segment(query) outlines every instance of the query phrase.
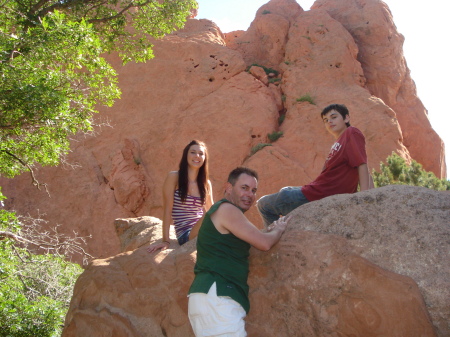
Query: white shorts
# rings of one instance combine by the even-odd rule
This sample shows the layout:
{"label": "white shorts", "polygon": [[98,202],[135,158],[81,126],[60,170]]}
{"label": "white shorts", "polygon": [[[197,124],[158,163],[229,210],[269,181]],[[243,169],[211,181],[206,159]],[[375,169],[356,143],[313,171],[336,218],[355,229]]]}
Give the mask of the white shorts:
{"label": "white shorts", "polygon": [[225,337],[243,337],[247,336],[245,329],[245,323],[244,319],[247,314],[241,305],[227,296],[218,296],[215,281],[207,294],[201,293],[193,293],[189,295],[188,308],[188,314],[190,322],[196,337],[218,336]]}

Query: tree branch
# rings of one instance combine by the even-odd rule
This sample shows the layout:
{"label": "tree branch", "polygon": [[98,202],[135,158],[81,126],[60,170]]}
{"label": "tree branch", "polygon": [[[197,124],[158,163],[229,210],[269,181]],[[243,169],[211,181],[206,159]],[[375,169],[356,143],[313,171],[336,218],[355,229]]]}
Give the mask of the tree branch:
{"label": "tree branch", "polygon": [[40,191],[40,186],[44,186],[45,190],[50,198],[50,194],[48,190],[47,185],[46,183],[41,184],[36,178],[33,170],[31,166],[27,163],[9,151],[4,149],[1,149],[0,151],[4,152],[15,159],[17,161],[24,166],[27,167],[30,173],[32,180],[32,184],[38,188]]}

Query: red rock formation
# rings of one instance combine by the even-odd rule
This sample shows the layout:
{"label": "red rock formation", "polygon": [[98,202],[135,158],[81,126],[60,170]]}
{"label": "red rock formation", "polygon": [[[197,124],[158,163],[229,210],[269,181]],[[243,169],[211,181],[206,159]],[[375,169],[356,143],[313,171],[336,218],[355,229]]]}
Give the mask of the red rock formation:
{"label": "red rock formation", "polygon": [[[412,157],[423,165],[425,169],[433,172],[439,177],[446,177],[446,168],[443,142],[432,128],[427,115],[427,111],[418,97],[415,84],[410,75],[402,50],[404,38],[397,30],[391,13],[387,5],[383,1],[367,0],[317,0],[311,8],[313,13],[316,8],[325,10],[345,27],[355,40],[359,49],[358,60],[363,68],[367,88],[371,94],[383,100],[385,104],[394,110],[399,121],[403,135],[403,143],[408,149]],[[430,147],[437,150],[429,151]]]}
{"label": "red rock formation", "polygon": [[247,65],[257,64],[272,68],[278,69],[280,63],[284,61],[284,55],[288,32],[292,21],[300,14],[303,10],[295,0],[272,0],[260,8],[257,12],[254,20],[246,32],[234,32],[228,33],[226,39],[228,47],[239,51],[242,55]]}
{"label": "red rock formation", "polygon": [[[450,234],[448,225],[450,194],[412,186],[389,186],[352,195],[339,195],[304,205],[293,212],[293,218],[279,243],[267,253],[251,249],[249,285],[251,308],[246,324],[249,336],[266,337],[315,336],[319,337],[348,336],[448,336],[448,307],[450,271],[448,245],[446,238]],[[187,292],[193,278],[193,268],[196,256],[194,240],[181,247],[150,255],[144,247],[103,260],[95,260],[77,281],[62,337],[95,336],[103,337],[118,336],[193,336],[187,316]],[[157,239],[159,230],[148,230],[151,241]],[[428,311],[433,319],[433,328]]]}
{"label": "red rock formation", "polygon": [[[333,140],[322,125],[319,115],[322,108],[331,103],[344,103],[350,108],[351,124],[362,130],[366,137],[370,168],[377,168],[393,150],[408,160],[412,157],[431,169],[430,162],[440,163],[434,172],[440,174],[445,168],[440,139],[425,136],[434,133],[424,121],[410,128],[402,118],[410,112],[399,107],[400,100],[409,101],[401,92],[412,92],[412,87],[405,82],[407,69],[403,59],[388,57],[383,61],[373,56],[372,44],[378,46],[381,54],[389,56],[401,51],[401,42],[384,4],[376,0],[352,2],[318,1],[313,10],[306,12],[293,0],[272,0],[260,9],[248,32],[224,34],[209,20],[188,20],[185,28],[154,43],[155,58],[144,64],[129,63],[122,68],[118,59],[110,58],[118,71],[122,97],[112,108],[103,108],[97,119],[99,123],[108,120],[110,127],[96,128],[96,137],[77,137],[72,144],[72,152],[66,160],[76,167],[64,166],[40,169],[37,174],[39,180],[48,184],[51,197],[31,186],[28,174],[11,180],[1,179],[2,192],[7,196],[6,207],[33,216],[42,212],[51,225],[62,224],[68,233],[75,229],[82,236],[92,235],[88,251],[96,257],[107,257],[120,252],[120,243],[114,229],[114,219],[144,216],[162,217],[162,185],[167,172],[177,168],[182,148],[191,140],[197,138],[206,142],[209,148],[211,177],[215,200],[220,199],[228,172],[236,166],[244,164],[258,170],[261,178],[259,195],[271,193],[284,186],[308,184],[319,173]],[[252,63],[281,70],[281,84],[267,86],[245,70]],[[266,135],[275,131],[283,131],[283,137],[251,156],[252,150],[269,143]],[[368,15],[377,32],[359,37],[358,25],[364,26]],[[315,104],[297,101],[307,94],[313,97]],[[252,221],[259,223],[259,218],[254,210],[248,214]],[[277,123],[280,113],[286,116],[282,124]],[[418,143],[433,144],[422,150]],[[251,44],[245,44],[246,39],[254,39]],[[380,44],[381,35],[388,41]],[[414,119],[421,122],[423,115]]]}

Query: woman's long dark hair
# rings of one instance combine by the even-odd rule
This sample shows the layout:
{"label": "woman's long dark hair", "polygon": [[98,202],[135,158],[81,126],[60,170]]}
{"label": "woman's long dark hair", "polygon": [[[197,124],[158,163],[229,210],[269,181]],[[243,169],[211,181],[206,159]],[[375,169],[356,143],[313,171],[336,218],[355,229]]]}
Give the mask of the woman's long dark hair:
{"label": "woman's long dark hair", "polygon": [[207,191],[209,187],[207,183],[209,179],[208,162],[208,155],[206,145],[202,142],[197,140],[193,140],[184,148],[182,157],[179,165],[178,184],[178,188],[180,193],[181,201],[184,203],[188,194],[188,163],[187,158],[188,152],[191,146],[194,145],[203,146],[205,154],[205,159],[203,165],[200,167],[197,178],[197,182],[200,194],[201,200],[204,205],[206,198]]}

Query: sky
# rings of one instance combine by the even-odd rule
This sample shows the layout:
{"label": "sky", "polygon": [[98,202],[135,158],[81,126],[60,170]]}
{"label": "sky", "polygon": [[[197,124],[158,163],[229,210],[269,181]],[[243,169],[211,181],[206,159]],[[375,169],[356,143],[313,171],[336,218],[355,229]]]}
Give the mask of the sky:
{"label": "sky", "polygon": [[[403,49],[404,55],[417,89],[418,96],[428,111],[428,116],[432,126],[444,142],[446,147],[447,179],[450,179],[450,109],[444,102],[446,95],[450,95],[450,67],[449,63],[450,45],[448,41],[450,33],[450,27],[447,22],[450,11],[450,1],[444,0],[384,0],[390,9],[397,29],[405,38]],[[229,0],[225,1],[213,0],[197,0],[199,7],[197,19],[209,19],[216,23],[224,33],[236,30],[247,30],[254,18],[257,10],[270,0]],[[296,0],[305,11],[310,9],[315,0]]]}

